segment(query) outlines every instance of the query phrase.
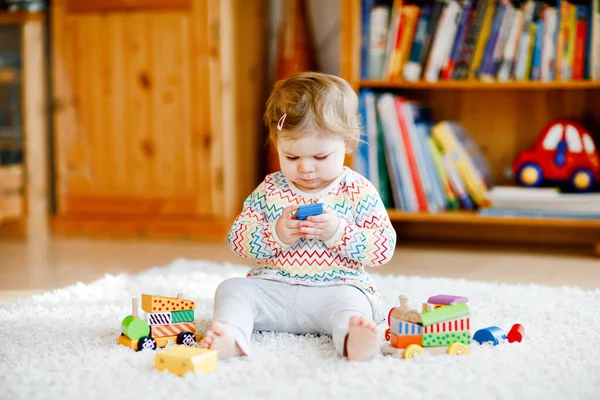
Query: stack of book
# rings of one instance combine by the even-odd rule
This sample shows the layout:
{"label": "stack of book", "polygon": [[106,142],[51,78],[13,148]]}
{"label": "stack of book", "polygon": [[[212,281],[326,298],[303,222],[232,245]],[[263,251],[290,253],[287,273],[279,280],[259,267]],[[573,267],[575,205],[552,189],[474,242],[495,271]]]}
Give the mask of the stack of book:
{"label": "stack of book", "polygon": [[359,93],[359,112],[362,117],[364,136],[353,158],[355,170],[369,179],[379,191],[386,207],[409,212],[428,212],[432,213],[449,210],[474,210],[489,205],[487,194],[488,188],[492,184],[490,168],[480,149],[461,124],[453,121],[433,121],[431,110],[419,103],[391,93],[377,93],[369,89],[362,89]]}
{"label": "stack of book", "polygon": [[488,193],[490,203],[489,207],[480,210],[478,214],[488,216],[542,218],[573,219],[595,220],[600,219],[600,193],[562,193],[556,188],[531,188],[498,186],[491,189]]}
{"label": "stack of book", "polygon": [[413,5],[410,0],[362,0],[361,79],[427,81],[477,79],[484,81],[555,81],[600,80],[600,0],[561,0],[551,1],[529,0],[443,0],[420,1]]}

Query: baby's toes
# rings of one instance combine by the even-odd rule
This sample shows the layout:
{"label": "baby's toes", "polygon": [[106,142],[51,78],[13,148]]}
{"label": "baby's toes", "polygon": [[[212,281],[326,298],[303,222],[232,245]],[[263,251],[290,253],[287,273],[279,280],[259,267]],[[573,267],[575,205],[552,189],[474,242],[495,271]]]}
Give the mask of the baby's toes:
{"label": "baby's toes", "polygon": [[368,328],[374,332],[378,331],[377,330],[377,325],[372,321],[368,321],[368,323],[366,325]]}
{"label": "baby's toes", "polygon": [[356,327],[361,325],[361,317],[357,316],[352,316],[349,321],[349,326],[352,327]]}

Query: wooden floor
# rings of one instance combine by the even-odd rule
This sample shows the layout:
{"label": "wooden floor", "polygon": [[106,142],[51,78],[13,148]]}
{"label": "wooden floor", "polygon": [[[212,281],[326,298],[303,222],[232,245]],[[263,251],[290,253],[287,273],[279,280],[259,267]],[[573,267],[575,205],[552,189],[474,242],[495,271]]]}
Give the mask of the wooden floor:
{"label": "wooden floor", "polygon": [[[86,283],[101,278],[105,273],[114,274],[139,271],[155,266],[163,266],[178,258],[213,260],[220,262],[230,262],[252,266],[252,262],[238,258],[225,243],[134,241],[111,241],[60,239],[52,239],[44,244],[29,244],[14,242],[0,242],[0,305],[14,299],[40,292],[73,284],[79,281]],[[428,276],[439,276],[511,283],[535,283],[547,285],[573,285],[588,289],[600,288],[600,258],[587,255],[546,254],[508,251],[503,249],[489,250],[473,250],[446,248],[411,247],[398,247],[391,262],[376,271],[382,273]]]}

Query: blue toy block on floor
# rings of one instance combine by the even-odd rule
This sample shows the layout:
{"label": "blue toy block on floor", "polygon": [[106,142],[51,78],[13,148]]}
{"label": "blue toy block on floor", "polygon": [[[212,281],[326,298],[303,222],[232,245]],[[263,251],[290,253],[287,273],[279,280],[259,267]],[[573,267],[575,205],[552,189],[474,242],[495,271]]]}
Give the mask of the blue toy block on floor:
{"label": "blue toy block on floor", "polygon": [[473,340],[481,344],[485,343],[490,342],[495,346],[499,344],[501,340],[506,340],[506,336],[504,332],[499,327],[495,326],[490,327],[481,329],[476,332],[473,337]]}

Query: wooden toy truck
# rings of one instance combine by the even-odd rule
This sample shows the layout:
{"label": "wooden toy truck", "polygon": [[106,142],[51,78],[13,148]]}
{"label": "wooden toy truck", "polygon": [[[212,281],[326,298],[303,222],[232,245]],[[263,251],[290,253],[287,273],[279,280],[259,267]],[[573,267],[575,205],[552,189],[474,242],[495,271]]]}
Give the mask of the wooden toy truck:
{"label": "wooden toy truck", "polygon": [[195,315],[195,302],[183,299],[182,294],[178,294],[176,298],[155,296],[142,294],[142,309],[146,315],[144,319],[138,317],[138,298],[132,299],[132,314],[124,318],[121,325],[122,333],[118,339],[118,343],[137,351],[144,350],[154,350],[158,347],[164,348],[171,340],[180,345],[192,346],[201,339],[201,335],[196,334]]}
{"label": "wooden toy truck", "polygon": [[424,348],[444,350],[449,355],[468,355],[468,347],[471,343],[470,326],[470,311],[468,305],[468,299],[464,297],[444,295],[432,296],[424,304],[421,312],[408,306],[408,297],[399,295],[400,306],[391,309],[388,316],[388,323],[389,327],[386,331],[386,339],[390,342],[384,346],[384,353],[398,356],[407,359],[412,359],[416,355],[424,353]]}

